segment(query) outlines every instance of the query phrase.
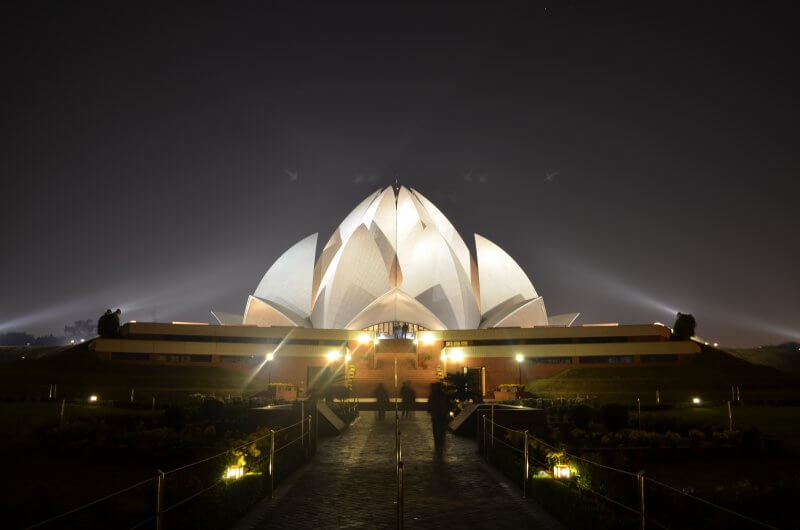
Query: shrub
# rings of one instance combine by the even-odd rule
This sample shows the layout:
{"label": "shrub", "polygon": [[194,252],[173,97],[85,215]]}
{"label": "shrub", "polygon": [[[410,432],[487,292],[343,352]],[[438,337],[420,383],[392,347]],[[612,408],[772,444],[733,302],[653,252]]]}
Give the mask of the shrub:
{"label": "shrub", "polygon": [[604,423],[609,431],[615,432],[622,429],[628,425],[628,409],[625,405],[611,403],[603,406],[600,412],[603,423]]}
{"label": "shrub", "polygon": [[594,410],[590,407],[586,405],[578,405],[572,409],[570,416],[572,423],[577,427],[586,431],[594,416]]}
{"label": "shrub", "polygon": [[186,415],[184,409],[179,406],[169,406],[165,411],[165,421],[167,426],[177,431],[182,430],[185,425]]}

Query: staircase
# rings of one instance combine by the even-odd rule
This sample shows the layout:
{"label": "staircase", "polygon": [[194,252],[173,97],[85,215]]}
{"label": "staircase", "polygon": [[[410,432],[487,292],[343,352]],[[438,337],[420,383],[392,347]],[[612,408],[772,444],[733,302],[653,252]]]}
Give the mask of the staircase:
{"label": "staircase", "polygon": [[[361,364],[356,371],[353,383],[352,396],[362,398],[373,398],[375,389],[379,383],[383,383],[389,393],[390,397],[395,397],[394,386],[394,362],[383,361],[374,369]],[[438,381],[436,366],[429,364],[426,369],[419,366],[416,370],[410,362],[398,362],[398,375],[397,379],[398,389],[405,381],[409,381],[418,398],[427,397],[430,392],[430,384]]]}

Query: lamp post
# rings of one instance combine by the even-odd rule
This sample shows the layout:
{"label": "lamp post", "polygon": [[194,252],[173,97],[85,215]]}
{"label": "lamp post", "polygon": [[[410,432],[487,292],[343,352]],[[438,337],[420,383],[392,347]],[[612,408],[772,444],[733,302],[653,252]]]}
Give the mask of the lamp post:
{"label": "lamp post", "polygon": [[515,359],[518,365],[519,379],[519,384],[521,387],[522,383],[522,379],[521,370],[522,362],[524,362],[524,357],[523,355],[519,353],[515,355]]}
{"label": "lamp post", "polygon": [[266,361],[269,365],[268,378],[268,385],[271,384],[272,360],[273,362],[274,356],[274,352],[270,352],[266,354]]}

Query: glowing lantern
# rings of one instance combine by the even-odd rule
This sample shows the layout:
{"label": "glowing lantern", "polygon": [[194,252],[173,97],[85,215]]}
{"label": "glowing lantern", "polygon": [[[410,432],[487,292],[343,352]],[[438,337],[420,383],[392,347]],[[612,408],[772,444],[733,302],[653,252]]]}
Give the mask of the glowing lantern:
{"label": "glowing lantern", "polygon": [[693,397],[692,399],[692,403],[695,405],[700,405],[701,403],[701,399],[698,397]]}
{"label": "glowing lantern", "polygon": [[363,333],[358,336],[358,342],[361,344],[365,344],[369,343],[371,339],[370,335],[366,333]]}
{"label": "glowing lantern", "polygon": [[90,395],[88,399],[90,403],[94,403],[97,402],[98,398],[98,396],[96,395]]}
{"label": "glowing lantern", "polygon": [[553,477],[557,479],[571,479],[571,470],[569,466],[565,464],[555,464],[553,470]]}
{"label": "glowing lantern", "polygon": [[232,466],[228,466],[225,473],[224,478],[228,480],[236,480],[241,478],[244,474],[244,467],[240,465],[236,465]]}

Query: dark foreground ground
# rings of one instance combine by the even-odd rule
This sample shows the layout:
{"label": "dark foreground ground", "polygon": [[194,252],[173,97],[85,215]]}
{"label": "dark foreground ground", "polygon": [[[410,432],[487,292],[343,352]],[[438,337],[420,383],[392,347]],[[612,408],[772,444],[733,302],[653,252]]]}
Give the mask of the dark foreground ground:
{"label": "dark foreground ground", "polygon": [[[354,425],[341,436],[322,442],[313,463],[285,487],[275,500],[263,503],[238,524],[238,529],[274,528],[388,528],[395,526],[395,458],[394,417],[389,413],[384,421],[378,421],[376,413],[365,411]],[[405,527],[413,528],[562,528],[559,524],[535,505],[523,501],[520,491],[487,468],[478,455],[474,441],[448,435],[445,456],[440,460],[435,458],[429,418],[425,412],[416,412],[413,417],[401,420],[405,474]]]}

